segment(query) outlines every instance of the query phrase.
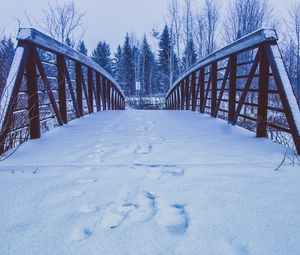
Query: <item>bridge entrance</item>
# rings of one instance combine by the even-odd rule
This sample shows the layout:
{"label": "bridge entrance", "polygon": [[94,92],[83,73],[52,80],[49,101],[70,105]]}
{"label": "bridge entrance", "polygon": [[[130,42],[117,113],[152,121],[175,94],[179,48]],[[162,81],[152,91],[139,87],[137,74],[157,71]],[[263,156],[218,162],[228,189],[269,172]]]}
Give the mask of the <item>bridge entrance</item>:
{"label": "bridge entrance", "polygon": [[[277,44],[277,35],[275,29],[261,29],[213,53],[200,61],[176,81],[166,96],[166,110],[189,110],[200,113],[207,113],[213,118],[221,118],[234,125],[239,125],[256,132],[256,137],[269,137],[278,142],[284,143],[300,153],[300,111]],[[82,117],[88,114],[101,111],[125,110],[125,96],[114,78],[90,59],[76,51],[33,29],[21,29],[18,36],[18,45],[10,73],[1,99],[0,110],[0,153],[17,147],[26,140],[40,138],[42,133],[56,126],[66,125],[71,120]]]}

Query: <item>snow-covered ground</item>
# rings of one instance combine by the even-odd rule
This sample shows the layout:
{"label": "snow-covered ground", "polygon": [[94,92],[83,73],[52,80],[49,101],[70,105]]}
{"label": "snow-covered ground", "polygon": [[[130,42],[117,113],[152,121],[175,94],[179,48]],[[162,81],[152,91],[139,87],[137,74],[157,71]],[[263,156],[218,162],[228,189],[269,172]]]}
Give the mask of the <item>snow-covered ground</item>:
{"label": "snow-covered ground", "polygon": [[49,255],[60,254],[161,254],[249,255],[300,255],[300,168],[285,165],[278,171],[273,171],[282,159],[285,148],[266,139],[256,139],[253,133],[228,125],[222,120],[212,119],[208,116],[190,112],[168,111],[118,111],[93,114],[47,133],[39,140],[27,142],[10,158],[0,164],[0,254],[45,254]]}

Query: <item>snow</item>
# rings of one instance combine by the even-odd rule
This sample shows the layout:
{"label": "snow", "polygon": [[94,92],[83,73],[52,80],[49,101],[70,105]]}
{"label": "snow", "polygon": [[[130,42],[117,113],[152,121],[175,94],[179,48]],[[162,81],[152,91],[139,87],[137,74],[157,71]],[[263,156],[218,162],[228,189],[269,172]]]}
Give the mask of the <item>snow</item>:
{"label": "snow", "polygon": [[277,40],[278,40],[278,37],[275,29],[270,28],[266,28],[262,30],[264,35],[266,39]]}
{"label": "snow", "polygon": [[1,206],[0,221],[0,254],[73,254],[204,254],[208,255],[227,254],[280,255],[284,254],[295,255],[300,254],[300,202],[300,169],[286,164],[278,171],[274,171],[282,159],[285,148],[266,139],[255,139],[255,134],[217,119],[212,119],[206,115],[183,111],[115,111],[92,114],[46,133],[41,139],[27,142],[11,157],[0,164],[0,202]]}
{"label": "snow", "polygon": [[279,49],[280,48],[276,45],[272,45],[271,48],[274,55],[275,61],[276,64],[279,71],[280,75],[287,98],[292,111],[292,113],[297,129],[299,136],[300,134],[300,113],[298,104],[289,78]]}
{"label": "snow", "polygon": [[6,86],[4,87],[0,102],[0,113],[1,111],[0,118],[0,128],[2,131],[2,127],[4,123],[5,115],[7,111],[9,103],[11,99],[12,94],[15,83],[22,58],[24,54],[24,48],[22,47],[17,47],[13,61],[10,70],[9,74],[7,78]]}

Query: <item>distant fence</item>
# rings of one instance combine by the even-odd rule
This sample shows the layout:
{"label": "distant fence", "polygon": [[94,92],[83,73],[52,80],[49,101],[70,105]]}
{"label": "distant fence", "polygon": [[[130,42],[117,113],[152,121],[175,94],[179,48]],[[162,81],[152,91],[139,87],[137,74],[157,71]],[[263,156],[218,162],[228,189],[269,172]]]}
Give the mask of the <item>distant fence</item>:
{"label": "distant fence", "polygon": [[[291,133],[296,150],[300,155],[300,114],[298,105],[277,44],[278,38],[275,29],[261,29],[213,53],[200,61],[189,70],[179,79],[174,84],[168,92],[166,96],[166,108],[170,110],[191,110],[209,114],[214,118],[218,117],[226,120],[233,125],[237,124],[247,128],[256,132],[256,137],[270,137],[276,141],[288,143],[285,134]],[[277,132],[281,132],[284,134],[279,137]]]}
{"label": "distant fence", "polygon": [[157,96],[153,95],[154,96],[150,96],[138,97],[139,96],[133,97],[135,96],[130,97],[126,97],[126,105],[130,108],[138,110],[164,110],[165,108],[165,97],[160,95]]}
{"label": "distant fence", "polygon": [[11,148],[15,148],[26,140],[40,138],[41,133],[55,126],[61,126],[76,118],[82,117],[95,111],[125,109],[125,96],[115,80],[104,69],[84,55],[34,29],[20,29],[18,37],[18,44],[15,55],[5,88],[1,97],[0,108],[0,154]]}

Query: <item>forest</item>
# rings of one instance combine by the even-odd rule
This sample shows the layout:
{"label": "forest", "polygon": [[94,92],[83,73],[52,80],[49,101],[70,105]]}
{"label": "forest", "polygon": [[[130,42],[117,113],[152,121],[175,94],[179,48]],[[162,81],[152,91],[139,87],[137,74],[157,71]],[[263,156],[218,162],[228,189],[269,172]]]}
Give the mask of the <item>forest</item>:
{"label": "forest", "polygon": [[[288,73],[292,82],[297,99],[300,100],[300,2],[287,6],[289,15],[284,19],[279,19],[275,14],[274,8],[268,0],[232,0],[227,5],[217,0],[202,0],[200,5],[193,0],[170,0],[165,13],[165,24],[158,30],[146,31],[143,37],[139,38],[133,33],[127,33],[124,37],[124,41],[117,47],[116,52],[112,52],[109,44],[104,38],[100,38],[99,42],[95,49],[88,50],[85,43],[84,39],[76,39],[78,34],[84,34],[84,14],[77,7],[73,1],[48,3],[47,7],[42,10],[44,18],[36,24],[27,17],[29,23],[58,40],[88,56],[114,76],[128,97],[143,96],[164,96],[174,82],[178,78],[196,62],[220,48],[262,27],[271,27],[276,29],[280,39],[280,46]],[[0,40],[0,94],[3,89],[14,54],[15,44],[10,36],[2,33]],[[157,42],[157,48],[149,44],[149,36]],[[140,83],[141,90],[136,91],[136,82]],[[19,20],[19,26],[22,27],[22,20]]]}

